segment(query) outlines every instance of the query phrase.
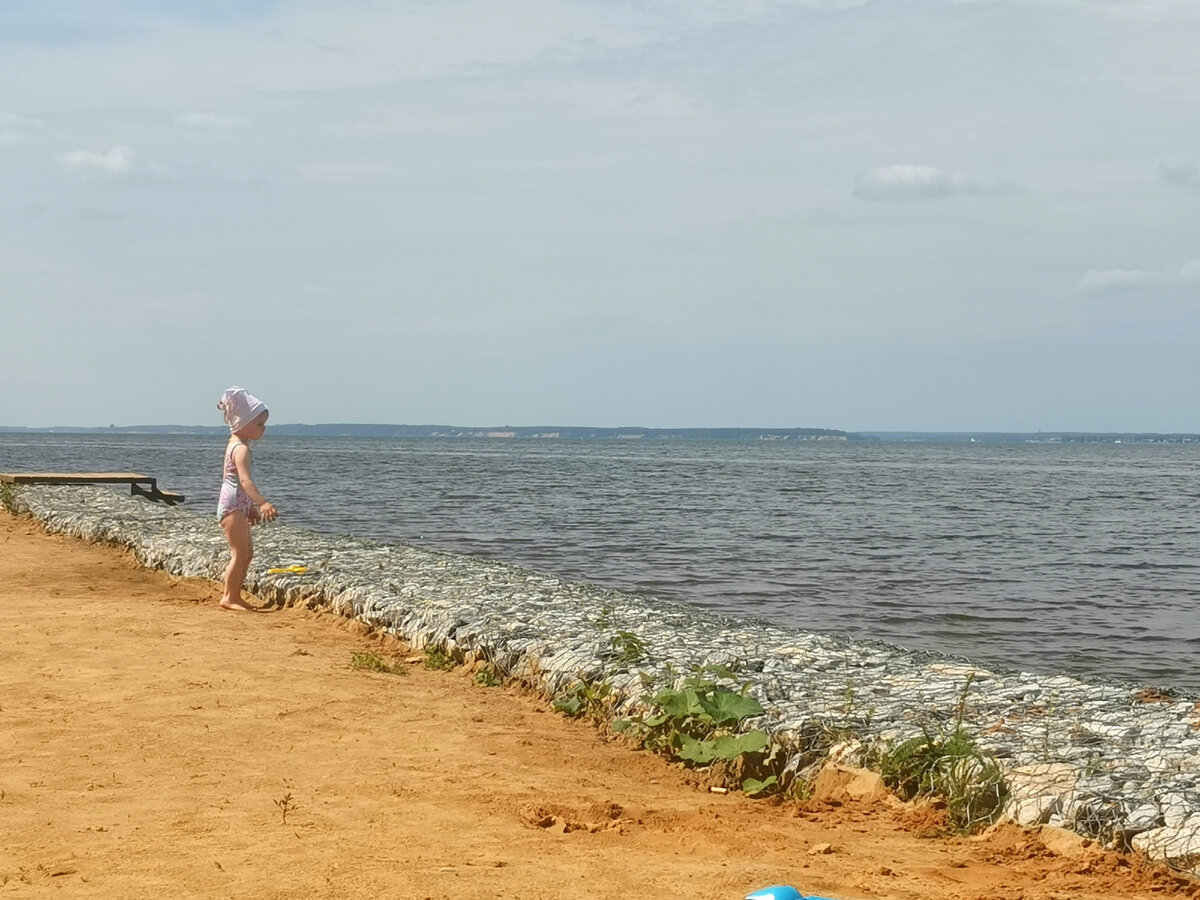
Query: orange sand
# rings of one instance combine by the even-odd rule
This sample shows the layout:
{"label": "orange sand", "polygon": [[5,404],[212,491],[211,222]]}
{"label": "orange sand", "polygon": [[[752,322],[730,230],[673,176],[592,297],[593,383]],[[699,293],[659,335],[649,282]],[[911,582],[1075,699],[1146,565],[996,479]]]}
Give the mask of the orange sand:
{"label": "orange sand", "polygon": [[245,614],[219,611],[215,583],[171,578],[139,567],[126,553],[45,534],[33,520],[0,514],[0,896],[163,897],[622,898],[738,900],[752,889],[779,882],[838,900],[1061,900],[1133,900],[1197,894],[1196,883],[1156,866],[1084,845],[1079,839],[1003,827],[979,839],[926,836],[938,812],[881,799],[774,803],[703,793],[684,773],[650,754],[625,749],[514,688],[481,688],[467,671],[434,672],[412,663],[400,677],[351,668],[351,653],[368,649],[391,659],[412,657],[408,650],[342,619],[297,609]]}

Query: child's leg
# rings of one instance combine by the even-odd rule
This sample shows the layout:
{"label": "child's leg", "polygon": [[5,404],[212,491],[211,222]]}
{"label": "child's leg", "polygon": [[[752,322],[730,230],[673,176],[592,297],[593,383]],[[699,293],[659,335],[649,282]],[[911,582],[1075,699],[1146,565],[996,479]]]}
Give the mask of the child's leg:
{"label": "child's leg", "polygon": [[222,608],[240,610],[254,609],[242,599],[241,591],[253,554],[249,521],[246,515],[239,511],[231,511],[224,516],[221,523],[229,543],[231,558],[225,572],[224,591],[220,604]]}

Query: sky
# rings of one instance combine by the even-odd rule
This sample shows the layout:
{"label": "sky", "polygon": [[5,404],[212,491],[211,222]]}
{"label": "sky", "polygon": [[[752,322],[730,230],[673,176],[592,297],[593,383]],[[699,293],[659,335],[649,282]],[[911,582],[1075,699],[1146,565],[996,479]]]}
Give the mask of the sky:
{"label": "sky", "polygon": [[1200,7],[1196,0],[379,0],[5,0],[0,22],[0,426],[221,424],[216,399],[237,383],[268,403],[273,421],[486,425],[826,427],[851,430],[1200,432],[1197,386],[1200,300]]}

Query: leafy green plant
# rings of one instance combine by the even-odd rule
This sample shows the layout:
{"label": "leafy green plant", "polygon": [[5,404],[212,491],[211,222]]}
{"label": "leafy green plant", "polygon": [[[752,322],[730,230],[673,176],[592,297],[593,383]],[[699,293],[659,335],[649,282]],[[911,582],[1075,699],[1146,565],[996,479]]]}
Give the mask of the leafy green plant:
{"label": "leafy green plant", "polygon": [[618,630],[617,634],[612,638],[611,645],[618,661],[631,665],[641,662],[646,656],[646,645],[637,635],[625,630]]}
{"label": "leafy green plant", "polygon": [[681,689],[665,689],[645,699],[652,712],[612,723],[614,731],[631,734],[639,738],[645,747],[694,767],[706,766],[717,761],[729,762],[765,750],[769,743],[768,735],[759,728],[738,734],[737,729],[746,719],[762,714],[764,710],[756,700],[742,692],[727,690],[700,676],[686,679]]}
{"label": "leafy green plant", "polygon": [[351,667],[357,669],[392,674],[404,674],[406,670],[401,664],[388,662],[373,652],[354,652],[351,658]]}
{"label": "leafy green plant", "polygon": [[612,620],[613,607],[609,604],[605,604],[601,609],[599,614],[596,619],[592,621],[592,626],[597,630],[606,630],[611,626]]}
{"label": "leafy green plant", "polygon": [[503,684],[503,680],[491,665],[477,671],[474,679],[476,684],[487,687],[497,687]]}
{"label": "leafy green plant", "polygon": [[441,648],[430,647],[426,649],[424,663],[425,667],[432,670],[447,670],[455,668],[457,664],[452,657]]}
{"label": "leafy green plant", "polygon": [[742,790],[748,795],[754,797],[761,796],[767,793],[778,784],[778,777],[773,774],[763,779],[747,778],[742,781]]}
{"label": "leafy green plant", "polygon": [[707,663],[691,666],[693,677],[702,679],[708,676],[717,679],[734,679],[736,675],[736,670],[732,665],[726,664],[712,664]]}
{"label": "leafy green plant", "polygon": [[15,502],[16,490],[15,485],[8,483],[0,483],[0,506],[11,512],[15,511]]}
{"label": "leafy green plant", "polygon": [[581,681],[575,683],[563,695],[550,703],[553,708],[572,718],[587,718],[598,723],[606,721],[612,710],[613,700],[611,683],[607,681],[592,683]]}
{"label": "leafy green plant", "polygon": [[906,800],[919,796],[940,797],[946,801],[950,825],[959,831],[967,832],[992,822],[1003,808],[1008,794],[998,762],[983,754],[963,727],[965,702],[973,677],[969,675],[959,699],[951,729],[936,734],[923,726],[921,735],[911,738],[888,750],[881,757],[879,767],[884,782]]}

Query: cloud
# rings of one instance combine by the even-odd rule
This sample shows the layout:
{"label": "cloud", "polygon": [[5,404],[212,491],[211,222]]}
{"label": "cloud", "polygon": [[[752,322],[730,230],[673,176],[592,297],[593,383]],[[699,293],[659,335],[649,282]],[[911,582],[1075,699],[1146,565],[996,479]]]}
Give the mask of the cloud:
{"label": "cloud", "polygon": [[1176,164],[1160,164],[1158,168],[1159,180],[1165,184],[1176,187],[1200,189],[1200,169],[1195,162],[1187,161]]}
{"label": "cloud", "polygon": [[249,126],[249,120],[240,116],[216,113],[192,111],[178,113],[175,117],[175,124],[180,127],[216,131],[228,131],[241,129]]}
{"label": "cloud", "polygon": [[81,149],[60,155],[59,159],[69,170],[83,172],[95,171],[116,176],[122,176],[131,172],[137,159],[136,155],[129,146],[118,145],[103,154]]}
{"label": "cloud", "polygon": [[1102,270],[1087,269],[1079,284],[1080,291],[1086,294],[1106,294],[1138,292],[1151,289],[1200,287],[1200,257],[1176,269],[1158,270],[1124,269]]}
{"label": "cloud", "polygon": [[31,133],[42,128],[44,123],[37,120],[2,111],[0,111],[0,145],[12,145],[24,143],[31,137]]}
{"label": "cloud", "polygon": [[905,202],[967,194],[979,194],[984,192],[984,188],[959,173],[948,174],[935,167],[919,165],[895,164],[871,170],[855,179],[854,197],[874,202]]}

